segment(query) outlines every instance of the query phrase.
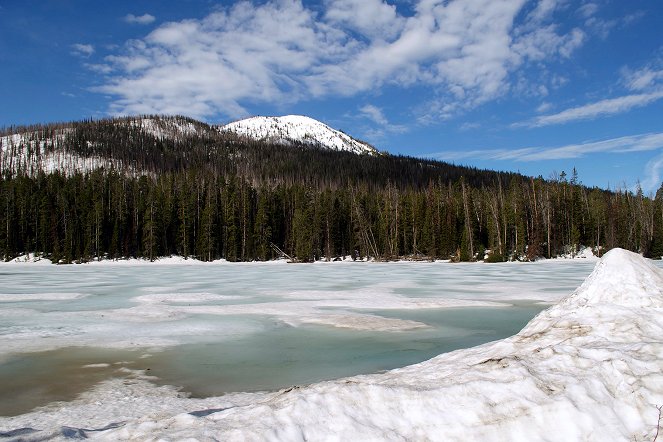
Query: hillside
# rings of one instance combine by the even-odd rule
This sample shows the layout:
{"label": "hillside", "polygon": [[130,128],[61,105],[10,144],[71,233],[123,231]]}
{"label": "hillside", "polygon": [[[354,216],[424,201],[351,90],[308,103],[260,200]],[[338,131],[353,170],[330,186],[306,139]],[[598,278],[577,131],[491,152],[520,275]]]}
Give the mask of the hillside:
{"label": "hillside", "polygon": [[[553,180],[457,166],[435,161],[377,153],[365,146],[359,151],[340,146],[348,136],[309,119],[294,116],[294,123],[307,122],[306,128],[294,126],[292,118],[245,120],[242,127],[253,127],[253,132],[239,133],[182,117],[145,116],[11,128],[0,133],[0,204],[4,209],[0,214],[0,256],[7,260],[26,253],[42,254],[59,263],[104,258],[141,257],[152,259],[175,254],[207,260],[222,258],[232,261],[267,260],[286,255],[298,261],[347,256],[385,260],[397,258],[475,260],[535,259],[573,252],[583,245],[592,247],[598,252],[619,246],[651,256],[663,256],[663,191],[653,200],[640,193],[614,192],[583,187],[576,173]],[[278,137],[265,136],[263,121],[268,121]]]}
{"label": "hillside", "polygon": [[11,174],[35,176],[39,171],[69,175],[97,170],[114,171],[134,176],[205,169],[224,176],[237,175],[256,183],[306,182],[317,185],[336,186],[361,183],[371,186],[381,186],[390,183],[399,187],[423,187],[432,181],[455,182],[463,175],[471,186],[491,185],[499,179],[505,184],[517,174],[486,171],[452,165],[442,162],[381,154],[374,148],[308,117],[256,117],[222,126],[213,126],[184,117],[144,116],[11,128],[0,132],[0,171]]}

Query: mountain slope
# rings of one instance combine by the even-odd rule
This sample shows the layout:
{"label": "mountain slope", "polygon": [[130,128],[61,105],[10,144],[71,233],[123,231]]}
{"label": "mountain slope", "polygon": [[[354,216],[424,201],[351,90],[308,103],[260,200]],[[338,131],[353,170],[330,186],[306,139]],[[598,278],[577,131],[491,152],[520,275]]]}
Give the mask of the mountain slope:
{"label": "mountain slope", "polygon": [[187,139],[211,137],[218,135],[209,125],[184,117],[172,116],[144,116],[80,122],[60,123],[13,128],[0,133],[0,172],[33,176],[42,171],[48,174],[58,172],[67,175],[90,172],[101,169],[141,173],[141,168],[127,160],[126,155],[122,156],[112,155],[109,148],[125,145],[130,150],[145,150],[157,140],[181,143]]}
{"label": "mountain slope", "polygon": [[41,172],[71,176],[78,173],[85,174],[100,170],[133,176],[138,176],[187,171],[213,171],[215,176],[236,176],[260,184],[305,183],[334,188],[359,183],[378,188],[390,183],[400,188],[421,188],[435,182],[452,183],[463,177],[468,185],[475,187],[491,185],[499,180],[506,186],[516,174],[480,170],[429,160],[389,155],[308,117],[297,116],[275,117],[256,117],[223,126],[214,126],[185,117],[151,115],[47,124],[0,129],[0,173],[9,176],[36,176]]}
{"label": "mountain slope", "polygon": [[280,117],[267,117],[257,116],[234,122],[220,127],[221,131],[233,132],[239,135],[259,140],[282,144],[301,143],[333,150],[346,151],[358,154],[367,154],[374,155],[379,152],[372,146],[357,140],[342,132],[331,128],[325,124],[309,117],[296,115],[289,115]]}

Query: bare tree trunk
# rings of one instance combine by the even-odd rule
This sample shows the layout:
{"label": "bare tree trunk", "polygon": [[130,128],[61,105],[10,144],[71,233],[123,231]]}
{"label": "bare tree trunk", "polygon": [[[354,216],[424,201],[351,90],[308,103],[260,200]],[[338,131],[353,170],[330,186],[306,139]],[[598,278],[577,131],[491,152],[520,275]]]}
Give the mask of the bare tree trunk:
{"label": "bare tree trunk", "polygon": [[474,250],[472,233],[470,212],[469,211],[469,207],[466,189],[466,187],[463,179],[461,179],[461,182],[463,201],[465,216],[465,221],[467,233],[470,255],[470,260],[474,259]]}

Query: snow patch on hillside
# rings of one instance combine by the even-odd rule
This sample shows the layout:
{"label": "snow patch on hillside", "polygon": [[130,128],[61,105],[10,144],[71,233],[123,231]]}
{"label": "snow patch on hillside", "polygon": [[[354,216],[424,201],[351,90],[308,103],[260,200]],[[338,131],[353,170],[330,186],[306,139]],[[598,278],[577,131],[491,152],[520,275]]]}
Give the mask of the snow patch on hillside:
{"label": "snow patch on hillside", "polygon": [[194,136],[203,135],[211,129],[202,123],[199,123],[178,117],[159,117],[157,118],[145,117],[134,119],[131,123],[136,127],[158,139],[162,139],[181,140],[187,137]]}
{"label": "snow patch on hillside", "polygon": [[379,153],[376,149],[366,143],[361,142],[340,131],[331,128],[325,124],[309,117],[296,115],[290,115],[279,117],[266,117],[258,116],[234,122],[220,127],[220,130],[233,132],[239,135],[255,139],[284,144],[290,144],[296,142],[333,150],[346,151],[358,154],[368,154],[373,155]]}
{"label": "snow patch on hillside", "polygon": [[0,418],[0,432],[32,428],[31,437],[64,437],[66,431],[83,431],[84,436],[104,440],[187,439],[252,440],[408,440],[486,441],[653,440],[657,428],[658,406],[663,405],[663,270],[636,254],[616,248],[605,255],[585,282],[573,293],[532,320],[521,332],[511,338],[445,354],[425,362],[380,374],[358,376],[265,394],[233,394],[207,399],[189,399],[166,387],[155,387],[145,380],[103,382],[73,402],[55,404],[18,417]]}
{"label": "snow patch on hillside", "polygon": [[[69,176],[78,173],[86,173],[100,169],[113,170],[134,175],[140,175],[144,174],[133,167],[118,160],[94,155],[81,155],[69,149],[67,137],[74,134],[74,127],[62,127],[57,129],[43,129],[12,134],[0,137],[0,171],[16,174],[20,172],[32,177],[42,170],[47,174],[59,172]],[[180,117],[138,117],[115,120],[117,125],[127,125],[159,139],[168,139],[179,141],[191,136],[201,136],[212,130],[208,125]],[[93,143],[87,140],[87,147],[93,147]]]}
{"label": "snow patch on hillside", "polygon": [[55,130],[50,134],[44,134],[37,131],[9,135],[0,137],[0,171],[13,174],[22,173],[28,176],[36,176],[41,170],[47,174],[58,172],[67,175],[72,175],[79,172],[90,172],[98,169],[115,170],[125,170],[119,161],[95,156],[81,156],[66,149],[66,143],[67,135],[73,131],[69,128]]}

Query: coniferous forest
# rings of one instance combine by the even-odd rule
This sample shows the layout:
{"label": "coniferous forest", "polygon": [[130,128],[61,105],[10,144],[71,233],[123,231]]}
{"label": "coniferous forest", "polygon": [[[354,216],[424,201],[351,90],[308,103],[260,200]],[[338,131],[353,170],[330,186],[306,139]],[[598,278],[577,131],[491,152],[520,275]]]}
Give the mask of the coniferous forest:
{"label": "coniferous forest", "polygon": [[[283,145],[246,139],[184,117],[127,118],[4,129],[0,168],[0,257],[6,260],[32,252],[62,263],[133,257],[152,259],[175,254],[209,261],[222,258],[232,261],[268,260],[284,256],[303,262],[347,256],[388,260],[401,258],[471,260],[482,259],[487,252],[489,261],[553,257],[586,246],[603,251],[618,246],[655,257],[663,256],[663,189],[652,198],[639,191],[611,191],[583,186],[576,171],[556,173],[547,179],[457,166],[437,161],[390,155],[364,155],[321,149],[302,144]],[[24,134],[20,140],[9,134]]]}

